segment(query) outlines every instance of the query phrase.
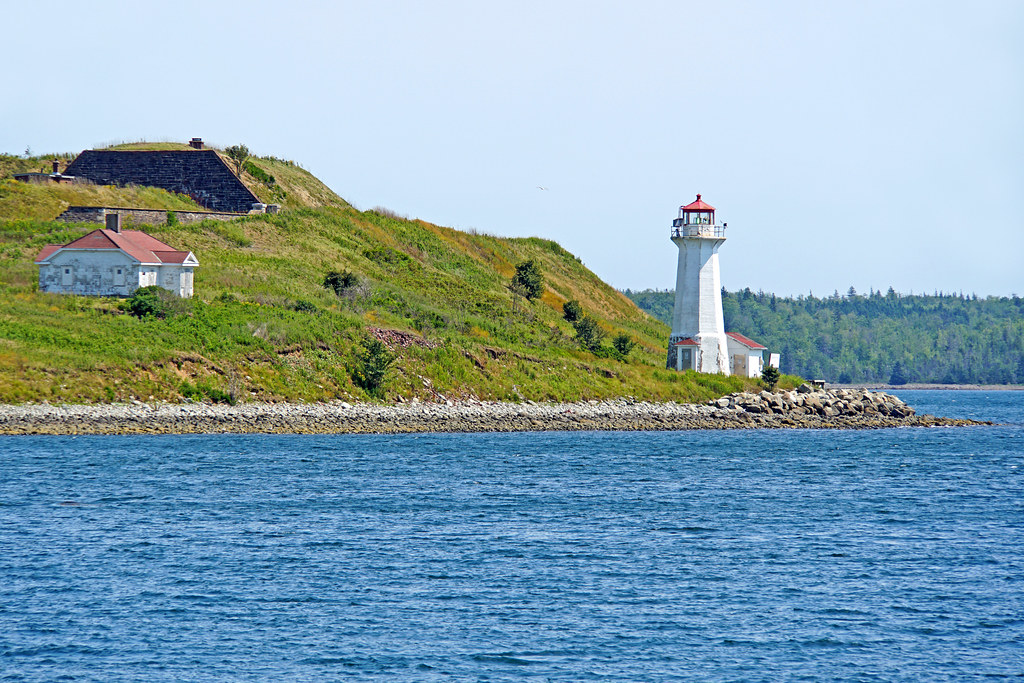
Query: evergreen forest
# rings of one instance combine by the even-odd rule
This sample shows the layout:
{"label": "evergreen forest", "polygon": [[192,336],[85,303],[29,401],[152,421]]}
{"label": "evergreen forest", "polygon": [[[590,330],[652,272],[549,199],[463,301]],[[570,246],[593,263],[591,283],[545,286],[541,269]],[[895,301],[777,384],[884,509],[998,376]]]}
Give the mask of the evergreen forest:
{"label": "evergreen forest", "polygon": [[[846,384],[862,383],[1024,384],[1024,300],[1017,296],[980,298],[974,295],[936,293],[929,295],[899,294],[891,288],[884,294],[876,290],[862,296],[851,287],[846,295],[782,297],[748,289],[722,293],[726,331],[737,331],[767,346],[772,353],[781,353],[782,372]],[[670,325],[675,292],[668,290],[624,291],[625,295],[653,316]]]}

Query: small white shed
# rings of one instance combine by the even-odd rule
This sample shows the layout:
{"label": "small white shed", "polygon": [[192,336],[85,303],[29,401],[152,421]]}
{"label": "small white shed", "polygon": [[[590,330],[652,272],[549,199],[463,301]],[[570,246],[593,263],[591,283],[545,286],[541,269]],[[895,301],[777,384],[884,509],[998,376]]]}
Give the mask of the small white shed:
{"label": "small white shed", "polygon": [[730,361],[730,371],[732,375],[752,378],[761,377],[764,364],[763,352],[768,348],[738,333],[728,332],[726,336],[727,347]]}
{"label": "small white shed", "polygon": [[193,271],[199,264],[192,252],[178,250],[141,231],[120,231],[118,222],[111,221],[116,229],[98,229],[65,245],[46,245],[34,260],[39,267],[39,291],[101,296],[128,296],[141,286],[157,285],[188,299],[193,295]]}

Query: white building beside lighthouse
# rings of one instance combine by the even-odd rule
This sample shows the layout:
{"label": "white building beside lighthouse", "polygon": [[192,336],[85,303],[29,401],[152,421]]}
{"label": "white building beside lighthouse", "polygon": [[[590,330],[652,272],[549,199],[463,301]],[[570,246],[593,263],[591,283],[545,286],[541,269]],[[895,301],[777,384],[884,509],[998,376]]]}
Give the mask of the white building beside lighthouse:
{"label": "white building beside lighthouse", "polygon": [[736,374],[749,377],[759,377],[763,368],[763,346],[739,334],[725,332],[722,302],[718,250],[725,241],[726,224],[719,225],[715,218],[715,208],[703,201],[699,193],[695,201],[680,208],[678,217],[673,220],[670,237],[679,249],[672,328],[669,342],[667,364],[669,368],[719,374]]}

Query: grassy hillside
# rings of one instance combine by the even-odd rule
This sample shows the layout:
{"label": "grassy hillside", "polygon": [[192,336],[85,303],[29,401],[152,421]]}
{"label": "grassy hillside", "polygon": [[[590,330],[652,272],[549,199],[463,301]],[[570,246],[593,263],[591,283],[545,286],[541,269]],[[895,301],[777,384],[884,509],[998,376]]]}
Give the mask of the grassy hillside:
{"label": "grassy hillside", "polygon": [[[67,241],[98,227],[92,224],[68,225],[35,215],[11,220],[14,209],[0,217],[0,401],[98,401],[158,398],[174,400],[183,396],[261,400],[367,399],[371,396],[353,380],[363,342],[371,336],[384,340],[397,358],[390,370],[383,397],[567,400],[626,396],[648,399],[701,400],[756,384],[735,378],[664,371],[666,328],[598,278],[555,242],[536,238],[510,239],[466,233],[378,211],[358,212],[297,165],[273,158],[251,160],[275,182],[257,180],[265,189],[284,193],[282,214],[251,216],[234,221],[147,228],[152,235],[198,255],[194,300],[176,303],[167,318],[137,318],[126,314],[121,300],[38,293],[33,257],[45,243]],[[567,299],[577,299],[608,333],[626,332],[639,346],[623,359],[606,344],[598,354],[581,349],[560,310]],[[514,296],[507,286],[518,262],[535,259],[545,278],[545,294],[533,302]],[[353,272],[356,281],[340,295],[322,286],[327,271]],[[109,203],[132,205],[157,199],[124,193],[143,191],[107,188]],[[55,202],[63,188],[40,186],[38,190]]]}

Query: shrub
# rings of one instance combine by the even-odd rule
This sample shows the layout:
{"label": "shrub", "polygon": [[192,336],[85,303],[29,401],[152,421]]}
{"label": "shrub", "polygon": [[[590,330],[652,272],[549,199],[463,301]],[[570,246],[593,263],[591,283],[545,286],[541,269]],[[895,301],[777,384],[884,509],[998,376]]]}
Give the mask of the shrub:
{"label": "shrub", "polygon": [[387,378],[388,370],[396,358],[381,341],[374,337],[366,336],[361,343],[361,348],[357,349],[355,356],[355,364],[352,370],[352,378],[355,383],[366,391],[372,396],[379,397],[382,393],[383,386]]}
{"label": "shrub", "polygon": [[544,290],[543,281],[543,277],[538,266],[534,260],[530,259],[521,263],[516,266],[516,271],[512,279],[510,286],[515,292],[520,293],[527,299],[531,301],[541,296]]}
{"label": "shrub", "polygon": [[573,323],[584,315],[583,309],[577,300],[568,300],[563,305],[563,316],[566,321]]}
{"label": "shrub", "polygon": [[356,287],[359,283],[359,277],[355,274],[347,270],[337,271],[332,270],[326,274],[322,283],[324,288],[333,290],[339,296],[343,295],[346,291]]}
{"label": "shrub", "polygon": [[597,321],[588,314],[585,314],[573,323],[576,331],[576,338],[582,347],[593,352],[599,350],[606,335],[605,331],[601,328]]}
{"label": "shrub", "polygon": [[161,319],[190,312],[193,304],[190,300],[182,299],[172,292],[156,285],[139,288],[119,306],[128,313],[138,318],[154,317]]}
{"label": "shrub", "polygon": [[624,357],[628,355],[636,346],[636,342],[624,332],[620,332],[612,340],[613,347]]}
{"label": "shrub", "polygon": [[411,257],[404,253],[389,247],[378,247],[364,250],[363,255],[370,260],[380,264],[395,265],[407,264],[411,261]]}
{"label": "shrub", "polygon": [[780,378],[780,371],[772,365],[767,365],[762,369],[761,380],[767,391],[772,391]]}
{"label": "shrub", "polygon": [[226,155],[234,162],[236,169],[236,175],[241,175],[242,165],[250,155],[248,148],[244,145],[233,145],[228,147],[224,150]]}
{"label": "shrub", "polygon": [[183,381],[179,388],[180,395],[184,398],[197,401],[201,401],[208,400],[213,403],[225,403],[231,405],[237,404],[237,398],[232,392],[219,389],[206,382],[201,381],[194,385],[187,381]]}
{"label": "shrub", "polygon": [[138,318],[152,317],[161,318],[167,317],[171,311],[165,294],[174,295],[158,286],[153,285],[139,288],[125,301],[124,308],[130,314]]}
{"label": "shrub", "polygon": [[259,167],[249,161],[244,161],[243,166],[244,170],[252,176],[264,184],[269,186],[275,184],[276,180],[274,176],[269,174]]}
{"label": "shrub", "polygon": [[312,313],[317,313],[319,310],[315,304],[306,300],[298,300],[292,305],[292,309],[299,312]]}
{"label": "shrub", "polygon": [[166,223],[168,227],[174,227],[179,225],[179,221],[175,212],[168,210],[166,214]]}

